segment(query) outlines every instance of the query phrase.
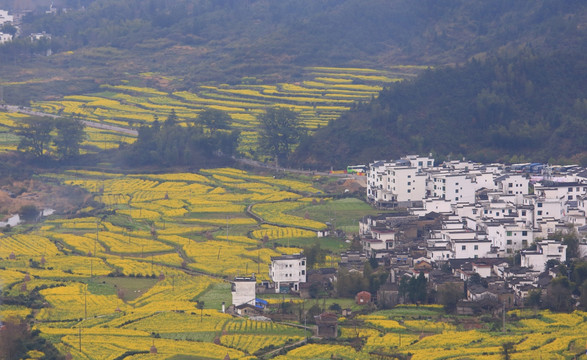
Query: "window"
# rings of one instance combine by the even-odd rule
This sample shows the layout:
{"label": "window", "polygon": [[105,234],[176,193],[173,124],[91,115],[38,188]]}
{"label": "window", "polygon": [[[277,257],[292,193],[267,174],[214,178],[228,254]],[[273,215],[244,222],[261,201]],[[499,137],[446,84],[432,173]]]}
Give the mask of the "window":
{"label": "window", "polygon": [[466,250],[466,245],[462,245],[462,250]]}
{"label": "window", "polygon": [[568,192],[572,192],[573,190],[572,186],[571,188],[570,186],[568,189]]}
{"label": "window", "polygon": [[305,266],[305,260],[302,260],[301,263],[302,266]]}
{"label": "window", "polygon": [[411,184],[412,183],[408,181],[407,185],[410,186]]}
{"label": "window", "polygon": [[542,207],[543,204],[540,202],[538,204],[537,202],[537,207]]}
{"label": "window", "polygon": [[512,188],[513,186],[512,182],[511,184],[510,182],[508,185],[509,188]]}
{"label": "window", "polygon": [[538,216],[542,215],[542,211],[540,209],[538,212],[537,210],[537,215],[540,215]]}
{"label": "window", "polygon": [[460,191],[457,189],[456,188],[455,193],[458,193]]}
{"label": "window", "polygon": [[508,236],[512,236],[512,231],[507,231],[506,234]]}
{"label": "window", "polygon": [[572,195],[568,195],[568,200],[572,200],[573,198],[573,196]]}
{"label": "window", "polygon": [[303,275],[305,275],[305,270],[302,270],[301,273]]}
{"label": "window", "polygon": [[507,245],[512,245],[512,240],[507,240]]}
{"label": "window", "polygon": [[528,245],[528,241],[526,240],[522,240],[522,245],[523,247],[527,247]]}
{"label": "window", "polygon": [[479,250],[478,245],[474,245],[474,250]]}
{"label": "window", "polygon": [[477,214],[477,209],[473,209],[472,212],[472,214],[475,214],[473,215]]}
{"label": "window", "polygon": [[527,236],[528,234],[528,232],[526,231],[522,231],[522,236]]}
{"label": "window", "polygon": [[526,210],[522,210],[522,214],[521,212],[522,216],[526,216]]}
{"label": "window", "polygon": [[411,190],[409,189],[406,191],[409,193],[411,193]]}

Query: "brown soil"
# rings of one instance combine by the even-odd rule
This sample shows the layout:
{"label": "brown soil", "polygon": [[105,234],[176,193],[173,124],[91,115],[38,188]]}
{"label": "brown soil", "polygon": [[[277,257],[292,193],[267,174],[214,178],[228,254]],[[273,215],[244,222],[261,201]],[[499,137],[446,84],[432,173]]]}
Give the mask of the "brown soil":
{"label": "brown soil", "polygon": [[0,187],[0,221],[8,217],[12,214],[18,213],[21,207],[25,205],[34,205],[39,209],[53,209],[60,214],[67,214],[74,213],[92,199],[92,195],[81,189],[48,183],[32,179],[23,181],[15,181]]}

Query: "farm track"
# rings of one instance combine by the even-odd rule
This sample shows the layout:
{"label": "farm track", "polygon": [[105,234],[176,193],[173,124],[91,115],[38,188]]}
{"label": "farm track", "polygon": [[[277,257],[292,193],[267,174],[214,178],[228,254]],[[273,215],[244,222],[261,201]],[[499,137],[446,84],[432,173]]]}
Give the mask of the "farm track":
{"label": "farm track", "polygon": [[[84,125],[93,128],[118,132],[134,136],[138,136],[138,131],[112,125],[102,124],[90,121],[80,120]],[[16,106],[12,105],[3,105],[1,108],[9,112],[25,114],[35,116],[42,116],[54,118],[58,118],[58,115],[34,111],[31,109]]]}

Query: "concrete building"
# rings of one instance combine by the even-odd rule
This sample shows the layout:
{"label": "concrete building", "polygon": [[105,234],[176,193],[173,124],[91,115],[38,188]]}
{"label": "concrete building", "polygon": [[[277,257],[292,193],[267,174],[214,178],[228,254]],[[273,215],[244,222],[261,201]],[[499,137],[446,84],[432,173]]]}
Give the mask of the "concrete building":
{"label": "concrete building", "polygon": [[253,306],[255,305],[256,293],[256,279],[253,275],[252,277],[235,277],[231,284],[232,304],[236,307],[246,304]]}
{"label": "concrete building", "polygon": [[543,240],[545,241],[536,242],[537,248],[531,251],[527,250],[521,252],[521,266],[531,268],[536,271],[543,272],[546,268],[545,266],[548,260],[556,260],[560,262],[566,262],[566,251],[567,245],[564,245],[560,242],[553,240]]}
{"label": "concrete building", "polygon": [[294,291],[299,291],[299,283],[306,283],[306,257],[301,254],[295,254],[293,255],[284,255],[277,257],[271,257],[271,262],[269,272],[270,278],[275,285],[275,293]]}

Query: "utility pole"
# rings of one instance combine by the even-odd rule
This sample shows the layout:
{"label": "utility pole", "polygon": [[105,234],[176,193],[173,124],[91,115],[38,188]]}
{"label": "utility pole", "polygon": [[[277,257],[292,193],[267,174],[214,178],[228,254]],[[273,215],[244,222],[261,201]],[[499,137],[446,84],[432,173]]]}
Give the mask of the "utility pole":
{"label": "utility pole", "polygon": [[96,230],[96,236],[94,246],[94,256],[96,256],[97,246],[98,239],[99,235],[99,221],[97,221],[96,224],[97,225]]}
{"label": "utility pole", "polygon": [[506,304],[505,299],[503,303],[502,320],[502,332],[506,333]]}
{"label": "utility pole", "polygon": [[84,320],[87,319],[87,284],[86,287],[84,291]]}

